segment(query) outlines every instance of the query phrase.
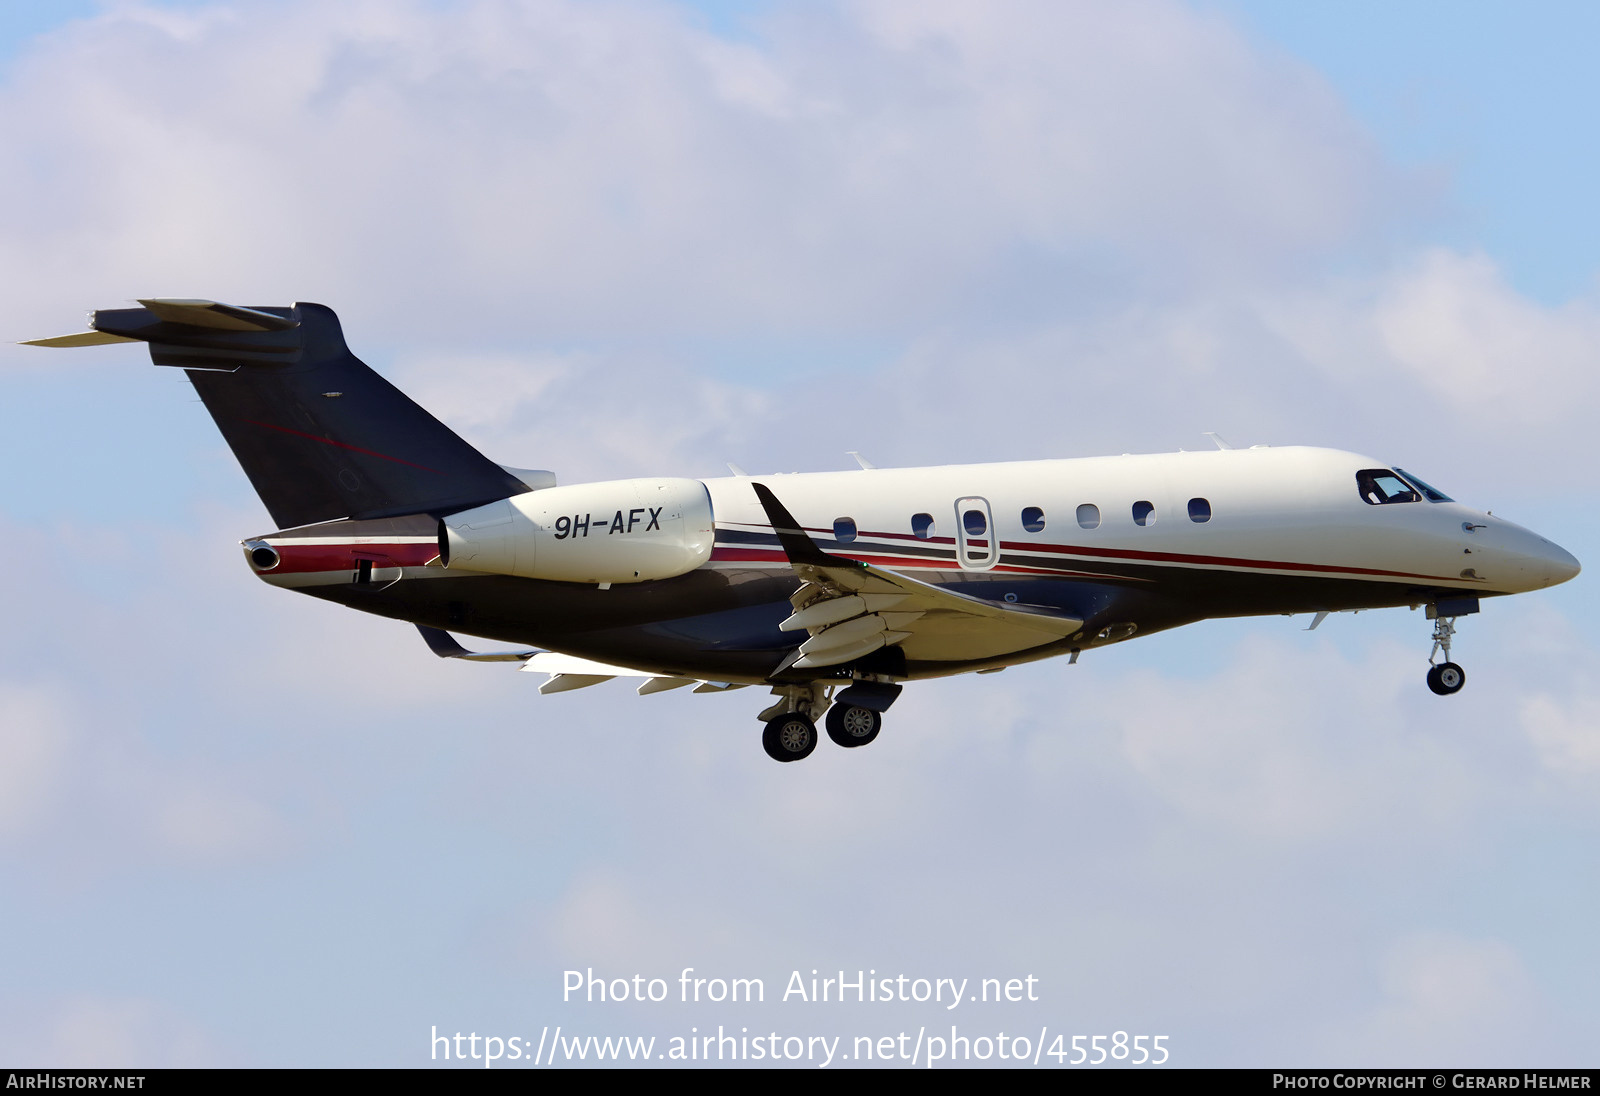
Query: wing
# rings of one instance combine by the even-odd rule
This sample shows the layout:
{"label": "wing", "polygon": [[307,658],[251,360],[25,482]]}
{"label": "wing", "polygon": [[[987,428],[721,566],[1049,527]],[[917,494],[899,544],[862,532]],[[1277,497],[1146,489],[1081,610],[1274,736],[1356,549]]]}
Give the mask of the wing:
{"label": "wing", "polygon": [[830,666],[852,661],[884,646],[899,645],[910,659],[921,661],[966,661],[998,657],[1054,642],[1081,631],[1082,620],[991,602],[931,585],[879,567],[823,553],[765,484],[753,483],[753,487],[796,574],[805,582],[790,600],[796,611],[779,626],[786,631],[806,631],[809,635],[784,667],[807,668]]}
{"label": "wing", "polygon": [[696,693],[721,692],[744,687],[743,683],[732,683],[677,676],[669,676],[643,670],[603,663],[557,652],[533,650],[485,653],[472,652],[463,647],[447,631],[418,624],[416,627],[431,650],[440,657],[482,662],[522,662],[521,670],[544,672],[551,676],[538,687],[541,694],[562,692],[594,685],[620,677],[645,679],[636,690],[641,696],[694,684]]}

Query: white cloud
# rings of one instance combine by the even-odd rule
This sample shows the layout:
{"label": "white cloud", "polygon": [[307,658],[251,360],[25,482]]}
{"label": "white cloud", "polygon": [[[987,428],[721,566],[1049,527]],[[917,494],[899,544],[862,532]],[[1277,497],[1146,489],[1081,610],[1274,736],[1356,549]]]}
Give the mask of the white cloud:
{"label": "white cloud", "polygon": [[[1506,1045],[1527,1045],[1547,1019],[1537,986],[1514,949],[1502,941],[1441,933],[1418,933],[1393,942],[1380,964],[1381,1001],[1348,1029],[1329,1036],[1324,1053],[1329,1064],[1386,1066],[1449,1063],[1467,1066],[1507,1065]],[[1558,1049],[1553,1062],[1545,1050],[1539,1059],[1557,1065],[1568,1060]],[[1525,1060],[1533,1059],[1532,1052],[1524,1050]]]}
{"label": "white cloud", "polygon": [[678,330],[747,325],[868,327],[934,319],[973,294],[1000,306],[1019,285],[1008,264],[1025,252],[1050,284],[1074,286],[1097,255],[1144,279],[1257,270],[1360,233],[1389,184],[1374,148],[1309,69],[1255,53],[1224,24],[1170,4],[871,5],[786,11],[760,46],[718,40],[665,5],[476,0],[444,10],[416,3],[234,4],[183,14],[127,4],[50,39],[17,70],[0,115],[16,169],[1,185],[9,204],[7,281],[31,272],[30,306],[65,292],[324,293],[417,331],[522,317],[545,331]]}
{"label": "white cloud", "polygon": [[[130,862],[214,865],[277,855],[289,839],[289,830],[242,765],[170,750],[171,730],[205,718],[167,691],[193,689],[207,654],[186,640],[185,631],[205,628],[194,616],[170,612],[170,590],[185,589],[204,597],[208,565],[184,566],[209,554],[194,545],[217,541],[150,530],[100,529],[79,525],[48,534],[8,526],[11,544],[40,549],[26,582],[11,583],[6,592],[12,611],[29,626],[10,635],[3,645],[12,674],[30,682],[0,681],[0,836],[27,835],[29,839],[8,842],[15,861],[51,867],[60,878]],[[163,575],[151,589],[127,577],[132,572]],[[99,590],[78,580],[91,572],[100,579]]]}
{"label": "white cloud", "polygon": [[1593,403],[1596,393],[1592,363],[1600,352],[1600,297],[1579,298],[1558,307],[1543,306],[1517,293],[1488,254],[1431,247],[1366,276],[1301,289],[1285,299],[1261,301],[1264,321],[1310,363],[1367,394],[1366,408],[1379,415],[1390,401],[1426,406],[1479,428],[1535,438],[1554,422],[1572,418]]}
{"label": "white cloud", "polygon": [[0,998],[0,1016],[7,1020],[0,1034],[0,1053],[15,1066],[84,1069],[170,1068],[205,1068],[229,1064],[224,1054],[201,1027],[165,1004],[146,997],[82,994],[29,1002]]}
{"label": "white cloud", "polygon": [[1586,776],[1600,771],[1600,697],[1586,687],[1579,695],[1564,699],[1541,693],[1525,698],[1521,710],[1522,726],[1546,766],[1559,773],[1571,776]]}
{"label": "white cloud", "polygon": [[[0,277],[33,333],[69,323],[79,308],[158,291],[264,302],[319,298],[341,309],[356,348],[418,343],[402,366],[444,418],[508,449],[498,459],[553,468],[566,479],[644,471],[663,457],[717,467],[721,459],[815,468],[837,449],[868,447],[889,463],[1172,449],[1209,428],[1254,441],[1328,443],[1387,454],[1415,433],[1419,407],[1440,425],[1428,445],[1438,464],[1509,476],[1480,431],[1524,443],[1567,476],[1600,330],[1593,301],[1546,309],[1518,295],[1483,255],[1436,249],[1394,254],[1382,246],[1385,229],[1419,202],[1418,184],[1393,170],[1312,69],[1253,45],[1222,19],[1173,4],[891,3],[779,7],[752,41],[718,39],[669,5],[473,0],[447,8],[415,3],[226,4],[183,12],[125,4],[43,41],[0,94],[0,135],[15,152],[0,180]],[[705,381],[707,342],[781,346],[822,336],[870,341],[872,370],[843,350],[834,369],[755,363],[734,373],[754,382]]]}
{"label": "white cloud", "polygon": [[1391,358],[1420,378],[1435,395],[1452,404],[1463,405],[1478,418],[1511,419],[1520,427],[1539,427],[1564,409],[1592,406],[1596,392],[1594,363],[1600,352],[1600,302],[1580,299],[1560,308],[1542,307],[1513,291],[1489,256],[1431,249],[1394,277],[1377,305],[1376,327]]}
{"label": "white cloud", "polygon": [[777,401],[756,390],[692,373],[680,362],[655,354],[635,352],[575,353],[550,358],[501,356],[488,358],[443,354],[409,355],[402,367],[401,383],[415,399],[502,464],[555,470],[563,483],[648,475],[722,475],[722,462],[748,448],[762,448],[761,427],[787,414]]}
{"label": "white cloud", "polygon": [[61,701],[48,690],[0,681],[0,840],[23,832],[37,820],[55,790],[71,748],[71,734]]}

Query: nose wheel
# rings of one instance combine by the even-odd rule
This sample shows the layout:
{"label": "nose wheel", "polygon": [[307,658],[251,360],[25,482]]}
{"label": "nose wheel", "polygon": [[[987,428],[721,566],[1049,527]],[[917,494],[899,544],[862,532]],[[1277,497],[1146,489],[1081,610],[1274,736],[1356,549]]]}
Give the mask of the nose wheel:
{"label": "nose wheel", "polygon": [[1463,687],[1465,680],[1464,670],[1452,661],[1432,666],[1427,675],[1427,685],[1437,695],[1450,695],[1457,692]]}
{"label": "nose wheel", "polygon": [[[1428,688],[1437,695],[1451,695],[1459,691],[1465,683],[1465,672],[1459,665],[1449,660],[1455,617],[1441,615],[1434,618],[1433,649],[1429,656],[1430,668],[1426,677]],[[1442,655],[1445,661],[1435,662]]]}

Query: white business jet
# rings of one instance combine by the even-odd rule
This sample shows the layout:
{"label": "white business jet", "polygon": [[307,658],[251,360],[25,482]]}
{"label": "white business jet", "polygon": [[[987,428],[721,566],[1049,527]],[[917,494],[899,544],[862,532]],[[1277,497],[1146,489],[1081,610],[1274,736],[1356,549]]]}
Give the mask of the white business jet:
{"label": "white business jet", "polygon": [[[415,624],[438,656],[511,663],[548,674],[542,694],[635,677],[642,695],[692,685],[699,693],[765,685],[775,699],[760,713],[765,751],[780,762],[803,759],[818,745],[818,720],[840,747],[870,744],[905,682],[1080,653],[1210,617],[1314,613],[1401,606],[1424,609],[1434,628],[1426,683],[1441,696],[1460,691],[1466,674],[1450,657],[1456,619],[1479,611],[1481,599],[1551,587],[1579,573],[1575,557],[1531,531],[1454,501],[1410,472],[1346,451],[1291,447],[918,468],[747,477],[638,479],[558,486],[553,473],[498,466],[350,354],[335,313],[319,304],[247,309],[203,300],[149,299],[140,308],[93,312],[90,331],[30,344],[69,347],[141,340],[156,364],[184,368],[279,528],[243,542],[248,563],[264,582]],[[526,646],[503,654],[467,651],[451,631]]]}

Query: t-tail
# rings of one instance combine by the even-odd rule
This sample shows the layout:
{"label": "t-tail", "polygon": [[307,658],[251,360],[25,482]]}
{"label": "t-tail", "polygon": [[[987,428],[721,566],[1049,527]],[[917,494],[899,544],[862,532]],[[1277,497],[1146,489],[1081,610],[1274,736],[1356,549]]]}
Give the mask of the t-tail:
{"label": "t-tail", "polygon": [[93,312],[89,332],[31,342],[27,345],[70,347],[129,341],[146,342],[154,364],[183,368],[277,525],[284,529],[343,518],[365,519],[424,513],[436,515],[482,505],[530,490],[525,482],[491,461],[349,352],[336,313],[321,304],[246,308],[199,300],[149,299],[138,302],[145,307]]}

